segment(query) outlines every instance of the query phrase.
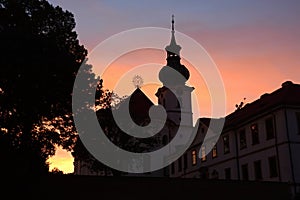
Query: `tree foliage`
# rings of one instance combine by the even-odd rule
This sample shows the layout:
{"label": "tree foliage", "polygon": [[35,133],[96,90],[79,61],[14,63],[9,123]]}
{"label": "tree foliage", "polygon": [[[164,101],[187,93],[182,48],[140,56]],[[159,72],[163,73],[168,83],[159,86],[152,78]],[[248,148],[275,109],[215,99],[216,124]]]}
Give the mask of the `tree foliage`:
{"label": "tree foliage", "polygon": [[[85,60],[87,55],[87,50],[80,44],[75,31],[75,22],[73,14],[58,7],[54,7],[45,0],[0,0],[0,99],[0,152],[2,159],[8,165],[0,166],[5,170],[23,173],[43,173],[48,171],[46,159],[55,154],[55,148],[58,144],[71,151],[77,139],[76,131],[73,122],[71,106],[73,85],[78,69]],[[84,64],[86,76],[91,82],[99,79],[92,72],[90,65]],[[98,82],[97,94],[104,95],[102,81]]]}

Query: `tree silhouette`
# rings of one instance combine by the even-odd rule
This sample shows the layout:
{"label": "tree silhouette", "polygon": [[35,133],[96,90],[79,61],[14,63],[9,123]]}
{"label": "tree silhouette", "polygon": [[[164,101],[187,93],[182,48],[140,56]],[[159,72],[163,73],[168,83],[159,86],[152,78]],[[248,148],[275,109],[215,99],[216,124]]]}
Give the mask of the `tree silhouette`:
{"label": "tree silhouette", "polygon": [[55,169],[54,167],[51,171],[52,174],[58,175],[62,175],[63,173],[63,171],[62,171],[55,167]]}
{"label": "tree silhouette", "polygon": [[[111,109],[119,106],[125,98],[119,97],[111,92],[103,89],[103,81],[92,72],[92,66],[86,63],[87,50],[79,43],[75,30],[75,22],[73,14],[58,7],[54,7],[45,0],[0,0],[0,125],[0,152],[1,162],[6,164],[0,166],[0,172],[19,174],[37,174],[48,173],[49,169],[47,159],[55,154],[56,147],[60,146],[77,156],[92,163],[92,167],[99,170],[109,169],[92,157],[82,144],[75,129],[72,110],[72,91],[75,78],[78,73],[83,73],[83,77],[90,82],[91,87],[84,91],[82,96],[93,94],[92,90],[96,90],[95,102],[86,106],[96,112],[100,123],[107,131],[108,137],[122,147],[126,147],[127,135],[121,137],[114,133],[120,133],[112,117]],[[132,145],[127,148],[140,149]],[[130,142],[135,144],[135,139]]]}
{"label": "tree silhouette", "polygon": [[[87,52],[83,45],[80,45],[75,30],[75,22],[73,14],[59,7],[55,7],[44,0],[0,0],[0,116],[0,150],[1,162],[6,164],[1,166],[0,172],[29,173],[34,174],[48,172],[47,158],[55,154],[55,148],[58,144],[71,151],[77,139],[75,128],[73,122],[71,106],[73,84],[79,68],[86,58]],[[90,65],[84,63],[86,77],[93,82],[99,79],[92,73]],[[98,97],[104,96],[105,92],[102,85],[102,81],[98,81],[97,92]]]}

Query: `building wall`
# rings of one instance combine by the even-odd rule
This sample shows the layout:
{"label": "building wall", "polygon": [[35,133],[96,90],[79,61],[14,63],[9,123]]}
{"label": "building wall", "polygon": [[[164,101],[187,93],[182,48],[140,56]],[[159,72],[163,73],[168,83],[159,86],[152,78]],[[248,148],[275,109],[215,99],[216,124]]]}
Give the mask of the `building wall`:
{"label": "building wall", "polygon": [[[225,169],[231,168],[230,179],[235,180],[239,179],[242,180],[243,178],[242,166],[247,164],[248,168],[248,180],[256,180],[254,162],[260,161],[262,178],[258,180],[269,181],[293,182],[300,183],[300,157],[298,156],[300,151],[300,126],[297,121],[296,114],[298,111],[300,114],[300,109],[290,108],[292,109],[286,109],[282,107],[267,112],[259,116],[254,116],[238,126],[223,132],[216,144],[217,150],[217,155],[214,159],[212,156],[212,150],[206,157],[206,161],[201,161],[201,158],[198,158],[199,150],[201,153],[201,147],[204,136],[196,138],[199,142],[191,146],[186,153],[187,155],[187,162],[188,164],[186,169],[178,173],[178,160],[174,162],[175,168],[175,173],[170,176],[175,177],[183,177],[192,178],[201,177],[201,169],[206,169],[208,173],[208,178],[217,178],[214,176],[216,171],[219,179],[225,179]],[[251,126],[257,123],[259,143],[257,144],[253,144],[252,137]],[[273,123],[273,131],[274,137],[268,138],[266,120],[272,119]],[[245,148],[241,148],[240,139],[240,131],[245,129],[246,141],[247,146]],[[223,137],[225,136],[229,136],[229,141],[230,153],[224,153],[224,146]],[[197,155],[197,164],[192,166],[192,151],[196,149]],[[277,165],[276,170],[277,174],[275,176],[271,176],[275,166]],[[275,164],[271,165],[273,159],[277,160]],[[198,130],[198,134],[200,134],[201,126]],[[183,163],[184,156],[180,159]],[[205,132],[207,132],[207,127],[205,127]],[[214,141],[213,137],[211,140]]]}
{"label": "building wall", "polygon": [[[299,155],[300,149],[300,122],[299,124],[300,109],[295,108],[291,108],[286,110],[286,115],[288,123],[287,124],[287,128],[289,131],[289,135],[290,147],[289,145],[290,151],[291,157],[290,157],[292,165],[292,171],[294,178],[295,183],[300,183],[300,159]],[[298,114],[298,118],[297,120],[297,116]]]}

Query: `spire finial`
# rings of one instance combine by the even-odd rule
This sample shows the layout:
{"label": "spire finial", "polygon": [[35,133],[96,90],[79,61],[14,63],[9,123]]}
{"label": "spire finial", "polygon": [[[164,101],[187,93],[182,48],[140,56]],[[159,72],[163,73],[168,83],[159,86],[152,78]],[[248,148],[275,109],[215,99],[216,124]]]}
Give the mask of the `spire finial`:
{"label": "spire finial", "polygon": [[172,23],[171,38],[170,46],[169,44],[166,48],[167,51],[173,53],[171,54],[175,54],[179,56],[179,52],[181,48],[180,46],[176,44],[175,36],[174,21],[174,15],[172,15],[172,21],[171,21]]}
{"label": "spire finial", "polygon": [[172,16],[172,31],[174,31],[174,13]]}

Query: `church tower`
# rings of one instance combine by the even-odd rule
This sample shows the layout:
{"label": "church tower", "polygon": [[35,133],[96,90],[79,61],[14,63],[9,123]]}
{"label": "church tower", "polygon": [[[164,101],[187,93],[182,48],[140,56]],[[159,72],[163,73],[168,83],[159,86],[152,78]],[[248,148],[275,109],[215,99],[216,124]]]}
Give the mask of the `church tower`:
{"label": "church tower", "polygon": [[165,48],[167,55],[167,65],[162,68],[159,73],[159,80],[163,83],[163,87],[159,88],[156,94],[158,98],[158,104],[162,105],[165,109],[167,113],[167,118],[171,121],[177,125],[181,125],[189,127],[193,126],[192,108],[191,101],[191,92],[195,89],[186,85],[186,81],[189,79],[190,75],[189,71],[185,66],[181,64],[180,52],[181,48],[176,42],[175,38],[174,19],[174,15],[172,15],[172,20],[171,41],[169,45]]}

